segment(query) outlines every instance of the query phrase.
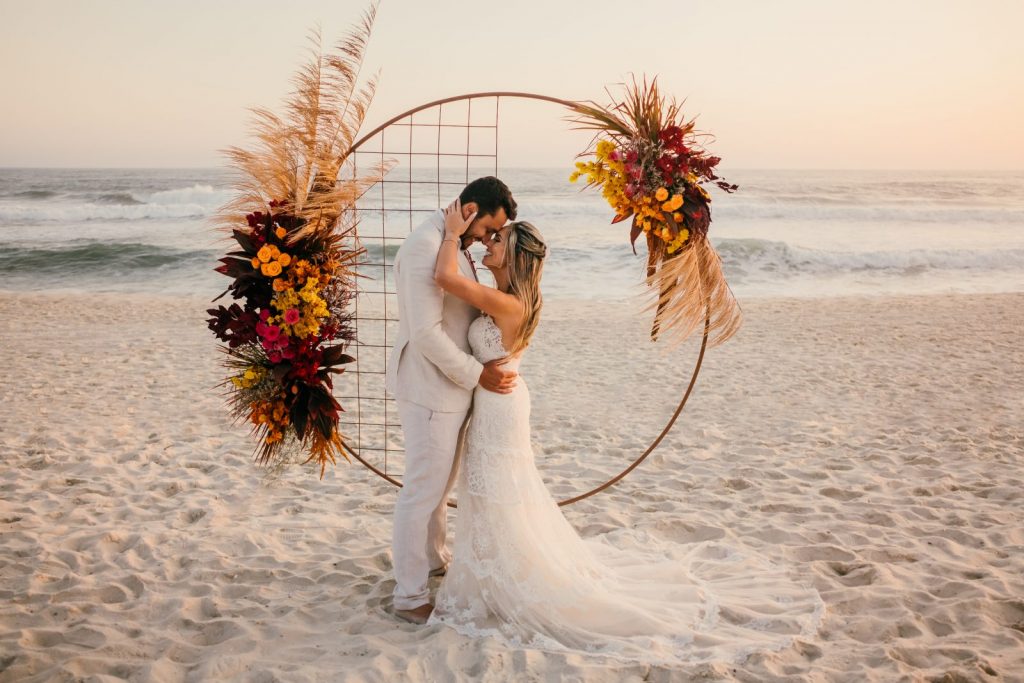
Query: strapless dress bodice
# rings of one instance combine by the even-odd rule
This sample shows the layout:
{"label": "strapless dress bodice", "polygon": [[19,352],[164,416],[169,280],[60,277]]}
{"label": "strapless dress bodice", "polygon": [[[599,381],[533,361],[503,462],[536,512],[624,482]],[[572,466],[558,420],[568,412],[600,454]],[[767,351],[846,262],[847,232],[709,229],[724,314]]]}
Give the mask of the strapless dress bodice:
{"label": "strapless dress bodice", "polygon": [[[486,363],[492,360],[509,356],[503,344],[501,331],[491,316],[487,314],[482,314],[471,323],[468,333],[468,338],[473,355],[480,363]],[[501,367],[512,370],[518,370],[520,358],[514,358]]]}

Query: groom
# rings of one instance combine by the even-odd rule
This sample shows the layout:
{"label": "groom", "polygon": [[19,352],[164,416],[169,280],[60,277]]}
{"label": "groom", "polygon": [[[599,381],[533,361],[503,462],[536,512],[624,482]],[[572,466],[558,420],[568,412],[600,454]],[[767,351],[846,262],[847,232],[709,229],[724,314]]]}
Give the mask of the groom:
{"label": "groom", "polygon": [[[387,365],[386,389],[396,400],[404,437],[406,455],[403,482],[395,508],[392,547],[395,580],[394,605],[395,615],[417,624],[425,623],[434,606],[429,602],[428,576],[444,574],[451,556],[446,544],[447,499],[457,477],[456,452],[476,385],[500,393],[510,393],[517,373],[500,369],[501,359],[482,365],[470,354],[467,329],[480,312],[456,297],[446,296],[434,280],[435,261],[444,236],[444,213],[439,209],[409,234],[395,256],[394,268],[399,314],[398,336]],[[459,195],[464,220],[478,214],[462,238],[459,267],[464,276],[477,278],[467,249],[474,241],[487,241],[516,215],[516,204],[506,184],[494,177],[483,177],[468,184]]]}

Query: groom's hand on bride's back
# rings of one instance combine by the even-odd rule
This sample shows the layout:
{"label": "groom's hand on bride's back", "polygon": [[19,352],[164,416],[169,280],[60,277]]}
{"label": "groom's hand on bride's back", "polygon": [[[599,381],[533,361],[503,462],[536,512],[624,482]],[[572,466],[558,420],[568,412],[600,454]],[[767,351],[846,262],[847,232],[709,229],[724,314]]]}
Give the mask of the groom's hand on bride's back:
{"label": "groom's hand on bride's back", "polygon": [[484,368],[479,379],[479,385],[485,389],[497,393],[504,394],[511,393],[515,387],[515,381],[518,374],[512,370],[506,370],[501,367],[509,359],[495,359],[484,364]]}

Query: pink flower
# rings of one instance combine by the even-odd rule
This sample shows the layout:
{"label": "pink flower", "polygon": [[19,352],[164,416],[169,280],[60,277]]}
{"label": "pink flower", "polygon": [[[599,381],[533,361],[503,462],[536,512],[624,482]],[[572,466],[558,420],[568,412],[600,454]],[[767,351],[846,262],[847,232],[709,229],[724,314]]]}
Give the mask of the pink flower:
{"label": "pink flower", "polygon": [[279,338],[281,332],[280,328],[274,325],[265,326],[266,328],[263,336],[269,341],[273,341]]}
{"label": "pink flower", "polygon": [[260,313],[260,320],[263,322],[267,322],[271,314],[270,309],[262,309]]}
{"label": "pink flower", "polygon": [[298,309],[293,308],[286,311],[284,318],[285,323],[292,325],[296,324],[300,320],[300,315]]}
{"label": "pink flower", "polygon": [[291,359],[295,357],[295,351],[290,347],[285,347],[281,353],[282,358],[287,359]]}

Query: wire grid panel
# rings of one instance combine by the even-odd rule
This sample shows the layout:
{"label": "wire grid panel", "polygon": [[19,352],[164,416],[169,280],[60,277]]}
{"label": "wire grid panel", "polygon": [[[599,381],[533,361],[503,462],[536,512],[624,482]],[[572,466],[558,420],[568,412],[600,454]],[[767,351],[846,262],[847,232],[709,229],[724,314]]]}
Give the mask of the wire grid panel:
{"label": "wire grid panel", "polygon": [[344,409],[339,425],[347,445],[366,461],[389,476],[400,480],[404,464],[402,432],[394,399],[386,394],[384,387],[389,358],[398,329],[398,302],[393,270],[394,258],[406,236],[434,211],[450,203],[473,178],[498,174],[498,131],[500,95],[451,100],[410,114],[393,122],[360,143],[348,160],[353,176],[375,164],[392,163],[389,173],[358,200],[358,245],[366,250],[359,270],[358,291],[353,306],[356,341],[349,350],[356,360],[335,378],[335,395]]}

